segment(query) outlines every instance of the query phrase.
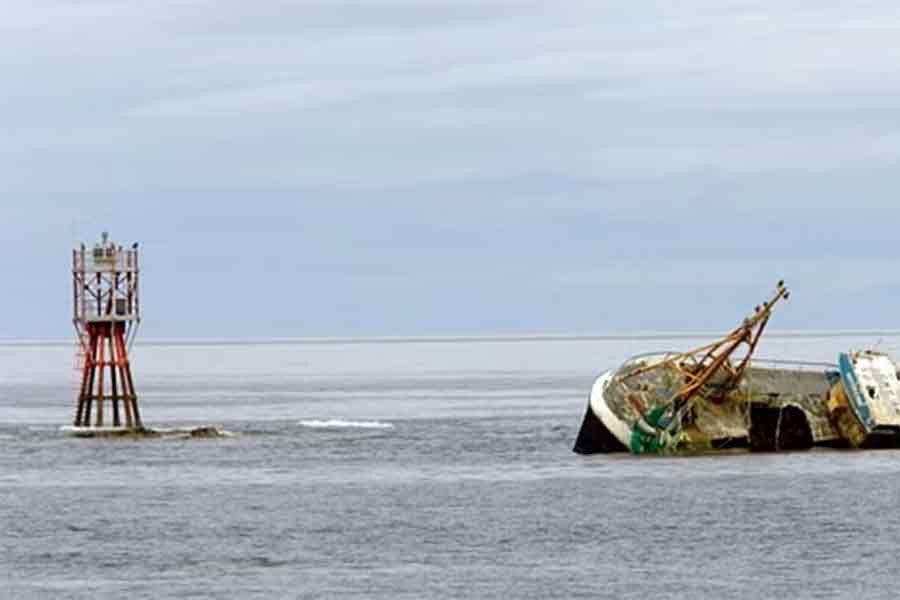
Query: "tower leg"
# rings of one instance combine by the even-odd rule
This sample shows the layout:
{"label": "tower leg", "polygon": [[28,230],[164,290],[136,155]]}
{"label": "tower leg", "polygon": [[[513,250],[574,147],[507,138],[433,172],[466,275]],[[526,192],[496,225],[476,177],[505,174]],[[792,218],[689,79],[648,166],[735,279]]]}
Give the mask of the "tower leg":
{"label": "tower leg", "polygon": [[118,367],[122,389],[122,403],[125,415],[126,426],[130,429],[135,427],[133,412],[130,400],[130,393],[124,375],[122,364],[121,365],[121,358]]}
{"label": "tower leg", "polygon": [[[142,425],[125,340],[125,325],[121,323],[101,323],[88,323],[86,330],[88,342],[74,421],[75,426],[90,427],[92,423],[97,427],[104,427],[106,417],[104,403],[110,401],[112,425],[120,428],[123,424],[123,410],[125,426],[129,429],[142,429]],[[111,392],[107,396],[106,391],[105,373],[108,368]]]}
{"label": "tower leg", "polygon": [[79,395],[77,401],[77,409],[73,425],[80,426],[84,420],[86,399],[88,392],[87,384],[89,379],[89,372],[92,362],[92,357],[89,351],[90,347],[90,340],[87,341],[88,348],[84,350],[84,363],[82,369],[82,374]]}
{"label": "tower leg", "polygon": [[96,398],[97,407],[96,412],[96,419],[95,423],[98,428],[104,426],[104,405],[105,397],[104,380],[105,368],[106,330],[104,328],[100,330],[98,338],[98,368],[99,372],[98,383]]}
{"label": "tower leg", "polygon": [[111,397],[113,418],[113,425],[117,427],[121,426],[119,407],[119,400],[116,369],[117,369],[118,358],[114,348],[115,344],[112,334],[108,339],[110,380],[112,393]]}
{"label": "tower leg", "polygon": [[88,365],[86,372],[87,376],[85,383],[86,395],[84,399],[84,411],[80,425],[85,427],[90,426],[90,419],[92,407],[93,391],[96,372],[96,364],[95,359],[97,348],[97,338],[96,331],[93,327],[89,327],[89,353],[87,357]]}
{"label": "tower leg", "polygon": [[130,407],[134,421],[134,427],[141,430],[143,427],[138,406],[137,397],[130,367],[130,363],[124,338],[124,327],[116,329],[115,334],[116,342],[121,358],[123,377],[123,385],[128,391],[124,400]]}

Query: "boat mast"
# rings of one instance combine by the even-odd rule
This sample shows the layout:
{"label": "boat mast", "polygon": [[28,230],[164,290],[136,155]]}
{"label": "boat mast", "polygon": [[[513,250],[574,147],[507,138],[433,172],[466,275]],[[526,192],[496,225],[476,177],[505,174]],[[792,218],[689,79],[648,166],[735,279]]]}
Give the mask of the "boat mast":
{"label": "boat mast", "polygon": [[[671,419],[667,428],[671,431],[679,428],[684,415],[688,413],[695,400],[717,374],[726,373],[724,381],[716,384],[716,393],[721,397],[738,386],[743,377],[776,304],[780,301],[789,299],[791,293],[780,280],[772,297],[765,303],[754,308],[754,312],[729,334],[714,342],[670,357],[658,363],[639,368],[622,376],[626,380],[655,369],[672,368],[683,377],[684,384],[671,396],[669,412]],[[730,360],[737,350],[746,347],[746,353],[736,366]]]}

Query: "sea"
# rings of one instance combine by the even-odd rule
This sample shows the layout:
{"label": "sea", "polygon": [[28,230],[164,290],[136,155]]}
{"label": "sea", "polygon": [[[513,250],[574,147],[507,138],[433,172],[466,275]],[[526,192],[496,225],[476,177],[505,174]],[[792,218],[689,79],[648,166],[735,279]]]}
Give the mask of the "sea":
{"label": "sea", "polygon": [[[736,453],[685,457],[580,456],[571,452],[593,380],[602,372],[641,352],[688,348],[706,340],[700,335],[639,335],[602,337],[540,336],[477,338],[138,343],[133,350],[133,368],[145,423],[168,434],[149,439],[80,439],[63,430],[72,420],[76,378],[71,344],[13,343],[0,344],[0,598],[709,598],[895,598],[900,588],[900,451],[817,451],[777,454]],[[770,334],[759,353],[768,358],[835,362],[838,352],[852,348],[897,349],[898,333]],[[228,434],[214,439],[189,438],[183,430],[212,425]]]}

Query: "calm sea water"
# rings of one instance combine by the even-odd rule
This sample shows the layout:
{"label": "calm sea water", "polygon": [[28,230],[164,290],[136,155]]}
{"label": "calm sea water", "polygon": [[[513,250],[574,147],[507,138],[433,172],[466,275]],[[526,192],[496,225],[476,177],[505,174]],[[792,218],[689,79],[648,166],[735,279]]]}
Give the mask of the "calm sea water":
{"label": "calm sea water", "polygon": [[[641,459],[624,456],[576,456],[571,451],[593,377],[635,352],[692,346],[692,340],[626,339],[240,345],[138,346],[134,366],[146,423],[163,428],[215,424],[235,433],[227,439],[86,440],[69,438],[58,430],[72,419],[74,378],[71,347],[0,347],[0,598],[369,598],[730,597],[896,597],[900,579],[896,568],[900,537],[900,452],[811,452],[790,454]],[[762,355],[827,361],[847,347],[897,346],[897,337],[769,338]]]}

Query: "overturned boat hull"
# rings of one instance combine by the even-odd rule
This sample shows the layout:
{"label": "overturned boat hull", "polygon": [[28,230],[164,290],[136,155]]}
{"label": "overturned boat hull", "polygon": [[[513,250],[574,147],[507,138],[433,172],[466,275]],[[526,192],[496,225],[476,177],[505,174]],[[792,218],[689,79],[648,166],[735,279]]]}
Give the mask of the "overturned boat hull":
{"label": "overturned boat hull", "polygon": [[795,362],[793,367],[778,365],[750,367],[742,387],[719,399],[699,402],[692,412],[690,421],[672,445],[650,446],[640,427],[647,414],[667,403],[667,373],[652,370],[636,380],[622,381],[628,372],[662,358],[640,357],[630,361],[619,370],[606,372],[597,379],[592,388],[584,418],[573,451],[582,454],[632,452],[638,454],[672,452],[701,452],[740,448],[764,452],[808,449],[814,446],[842,447],[848,444],[830,420],[826,404],[831,389],[839,377],[836,366]]}
{"label": "overturned boat hull", "polygon": [[574,451],[585,454],[631,451],[635,454],[668,454],[678,452],[700,452],[745,446],[752,451],[802,450],[815,446],[900,447],[900,371],[887,354],[871,351],[841,353],[837,365],[791,361],[751,361],[776,304],[791,297],[783,281],[779,281],[771,298],[754,309],[732,332],[713,342],[685,351],[641,355],[628,360],[618,369],[603,374],[594,383]]}

